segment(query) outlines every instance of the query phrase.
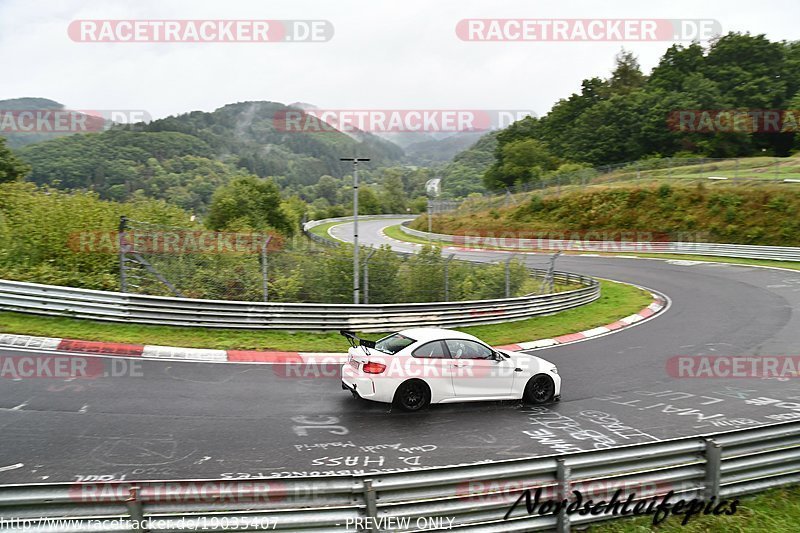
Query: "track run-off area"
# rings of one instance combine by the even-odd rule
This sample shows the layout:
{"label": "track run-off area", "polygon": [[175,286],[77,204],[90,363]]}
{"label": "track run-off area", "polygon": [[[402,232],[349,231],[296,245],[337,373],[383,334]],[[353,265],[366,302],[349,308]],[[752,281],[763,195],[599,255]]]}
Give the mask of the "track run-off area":
{"label": "track run-off area", "polygon": [[[718,263],[569,255],[558,258],[559,270],[636,284],[666,295],[671,306],[653,319],[615,333],[572,344],[537,350],[535,354],[557,364],[563,380],[562,401],[544,407],[526,406],[512,401],[433,406],[421,413],[404,413],[384,405],[355,400],[341,388],[338,375],[307,379],[288,374],[278,365],[226,364],[136,360],[136,375],[90,379],[0,379],[0,484],[100,480],[232,478],[366,473],[493,461],[613,447],[757,426],[800,417],[800,381],[794,379],[676,378],[667,369],[671,358],[688,355],[731,356],[797,356],[800,346],[800,272]],[[358,225],[361,245],[389,244],[398,250],[409,251],[417,247],[386,238],[382,230],[400,220],[364,220]],[[506,252],[445,250],[457,257],[483,261],[505,260]],[[352,239],[352,223],[331,227],[331,234],[346,241]],[[47,351],[1,350],[3,356],[46,355]],[[544,263],[545,255],[518,255],[532,265]]]}

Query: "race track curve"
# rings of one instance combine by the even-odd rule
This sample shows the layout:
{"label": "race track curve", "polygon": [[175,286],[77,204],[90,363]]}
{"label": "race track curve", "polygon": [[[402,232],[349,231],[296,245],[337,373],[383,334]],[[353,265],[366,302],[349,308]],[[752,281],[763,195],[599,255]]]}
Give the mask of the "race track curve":
{"label": "race track curve", "polygon": [[[558,269],[638,284],[663,293],[671,299],[671,307],[655,319],[617,333],[574,344],[541,350],[535,353],[557,364],[564,381],[562,401],[542,409],[506,402],[435,406],[423,413],[409,414],[390,410],[388,406],[357,401],[341,389],[334,371],[328,378],[303,379],[288,375],[279,366],[135,361],[138,376],[67,381],[51,379],[0,379],[0,483],[110,480],[244,477],[353,473],[489,461],[623,445],[761,425],[800,415],[800,386],[793,380],[759,379],[674,379],[667,374],[666,361],[677,355],[797,355],[800,342],[800,272],[708,263],[567,255],[559,259]],[[403,250],[414,247],[385,239],[380,229],[397,221],[377,220],[360,222],[361,244],[389,243]],[[456,252],[459,256],[488,261],[507,257],[497,252]],[[333,234],[345,238],[353,233],[351,223],[333,227]],[[528,264],[543,264],[544,255],[527,255]],[[2,356],[31,355],[31,352],[2,350]]]}

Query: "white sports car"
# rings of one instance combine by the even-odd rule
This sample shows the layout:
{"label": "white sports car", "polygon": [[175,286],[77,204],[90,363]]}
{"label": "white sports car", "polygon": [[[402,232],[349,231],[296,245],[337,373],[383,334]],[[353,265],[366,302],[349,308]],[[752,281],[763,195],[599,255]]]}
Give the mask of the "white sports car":
{"label": "white sports car", "polygon": [[353,332],[341,331],[350,343],[347,362],[342,366],[342,388],[363,399],[391,403],[405,410],[415,411],[434,403],[521,399],[531,403],[545,403],[559,400],[561,392],[561,380],[555,365],[536,356],[493,348],[469,334],[441,328],[415,328],[396,332],[377,341],[360,340]]}

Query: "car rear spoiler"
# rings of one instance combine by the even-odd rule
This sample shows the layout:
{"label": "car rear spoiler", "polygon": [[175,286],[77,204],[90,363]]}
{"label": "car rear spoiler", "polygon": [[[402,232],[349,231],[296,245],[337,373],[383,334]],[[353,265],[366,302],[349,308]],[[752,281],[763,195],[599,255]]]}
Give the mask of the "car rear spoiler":
{"label": "car rear spoiler", "polygon": [[354,332],[346,330],[340,330],[340,334],[346,338],[347,338],[351,346],[355,348],[355,347],[359,346],[363,347],[368,355],[368,349],[377,347],[375,341],[359,338]]}

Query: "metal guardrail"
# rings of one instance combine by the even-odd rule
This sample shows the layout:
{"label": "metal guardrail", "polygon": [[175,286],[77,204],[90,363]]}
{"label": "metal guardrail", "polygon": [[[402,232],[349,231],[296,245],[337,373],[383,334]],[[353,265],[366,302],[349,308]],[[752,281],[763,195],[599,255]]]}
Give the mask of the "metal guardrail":
{"label": "metal guardrail", "polygon": [[[12,311],[43,315],[63,316],[121,323],[244,329],[325,330],[353,329],[366,332],[429,326],[465,326],[496,323],[522,319],[566,310],[592,302],[600,297],[600,284],[593,278],[566,272],[553,272],[555,281],[567,284],[580,284],[580,288],[552,294],[533,295],[511,298],[446,302],[384,304],[334,304],[257,302],[193,299],[101,291],[5,280],[0,280],[0,310]],[[345,217],[307,223],[306,235],[320,238],[307,230],[316,224],[349,219]],[[530,268],[532,275],[545,278],[547,270]],[[397,218],[397,214],[379,216],[370,218]],[[333,241],[323,239],[328,245]]]}
{"label": "metal guardrail", "polygon": [[[463,326],[503,322],[557,312],[589,303],[600,297],[600,285],[595,279],[566,272],[555,272],[554,277],[557,282],[583,285],[579,288],[552,294],[522,296],[514,298],[449,302],[382,304],[331,304],[254,302],[192,299],[100,291],[4,280],[0,280],[0,310],[12,311],[43,315],[63,316],[121,323],[244,329],[328,330],[351,329],[368,332],[423,326]],[[546,270],[534,270],[533,274],[542,277],[546,275]]]}
{"label": "metal guardrail", "polygon": [[[522,532],[548,529],[568,532],[571,526],[612,518],[613,514],[528,514],[523,500],[506,519],[506,514],[527,489],[543,488],[542,504],[546,499],[574,501],[573,490],[580,490],[586,499],[607,500],[620,488],[623,503],[634,492],[631,502],[660,500],[672,490],[670,501],[717,498],[714,502],[800,482],[800,422],[790,422],[771,426],[608,449],[482,464],[349,476],[323,477],[40,484],[0,486],[0,516],[9,519],[69,518],[77,520],[73,524],[49,525],[26,530],[52,533],[107,532],[107,526],[93,525],[91,519],[152,519],[149,531],[170,532],[186,531],[190,522],[209,530],[230,529],[234,521],[268,525],[246,530],[269,529],[299,532],[322,531],[416,531],[420,529],[438,530],[452,527],[471,533]],[[128,525],[120,531],[140,531]]]}
{"label": "metal guardrail", "polygon": [[[537,249],[546,250],[565,250],[601,253],[605,252],[622,253],[659,253],[729,257],[785,261],[800,261],[800,248],[790,247],[731,244],[692,242],[635,242],[613,241],[584,241],[549,239],[529,239],[499,238],[495,241],[505,242],[508,248],[521,251]],[[426,232],[410,228],[406,222],[399,226],[403,232],[411,236],[443,243],[466,247],[480,247],[480,243],[487,240],[480,237],[460,236]]]}

